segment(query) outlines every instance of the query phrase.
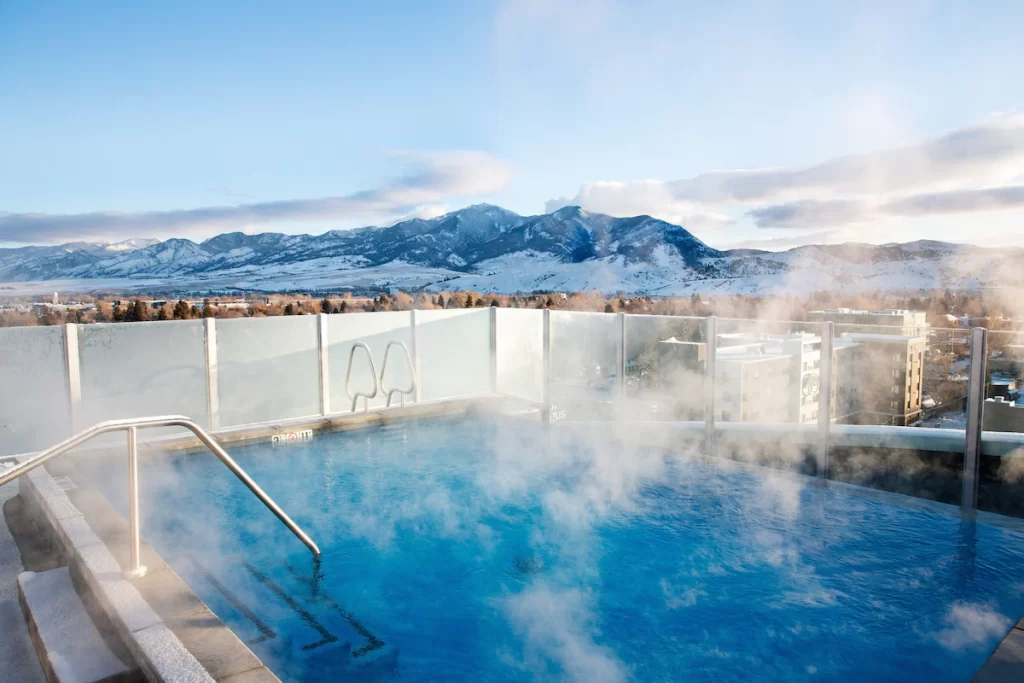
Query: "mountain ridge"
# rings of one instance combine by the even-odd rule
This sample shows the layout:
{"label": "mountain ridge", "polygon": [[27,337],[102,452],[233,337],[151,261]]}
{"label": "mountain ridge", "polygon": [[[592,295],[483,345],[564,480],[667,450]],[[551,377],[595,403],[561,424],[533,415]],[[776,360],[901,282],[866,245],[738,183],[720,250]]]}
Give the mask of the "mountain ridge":
{"label": "mountain ridge", "polygon": [[227,232],[196,242],[181,237],[162,240],[132,239],[110,244],[82,243],[0,249],[0,282],[80,281],[131,280],[145,286],[148,281],[166,280],[167,284],[265,289],[291,283],[296,288],[342,288],[369,280],[370,286],[400,283],[425,289],[456,281],[458,286],[496,291],[566,288],[595,289],[641,293],[669,293],[715,287],[750,293],[813,287],[816,275],[824,288],[843,287],[860,280],[882,289],[924,289],[940,286],[978,286],[995,276],[1015,278],[1020,269],[986,267],[1018,252],[927,240],[906,243],[807,245],[780,252],[749,249],[718,250],[704,243],[683,227],[646,215],[617,218],[569,205],[547,214],[523,216],[491,204],[475,204],[432,219],[413,218],[390,225],[327,231],[319,235]]}

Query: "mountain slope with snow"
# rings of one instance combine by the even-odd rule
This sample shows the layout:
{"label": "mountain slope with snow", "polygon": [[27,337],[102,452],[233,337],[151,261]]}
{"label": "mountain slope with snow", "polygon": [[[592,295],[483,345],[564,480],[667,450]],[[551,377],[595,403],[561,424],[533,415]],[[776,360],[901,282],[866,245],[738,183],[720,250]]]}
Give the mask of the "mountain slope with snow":
{"label": "mountain slope with snow", "polygon": [[29,291],[59,280],[61,288],[85,291],[116,287],[140,290],[194,289],[301,290],[354,288],[471,289],[483,291],[586,290],[662,295],[698,292],[758,294],[799,293],[823,289],[913,290],[1021,284],[1021,250],[989,249],[924,240],[905,244],[868,245],[864,244],[812,245],[779,252],[748,250],[720,251],[705,244],[682,227],[647,216],[617,218],[572,207],[537,216],[522,216],[493,205],[476,205],[432,219],[413,219],[392,225],[310,235],[224,233],[197,244],[187,239],[129,240],[113,244],[74,243],[59,246],[0,249],[0,283],[24,283],[11,291]]}

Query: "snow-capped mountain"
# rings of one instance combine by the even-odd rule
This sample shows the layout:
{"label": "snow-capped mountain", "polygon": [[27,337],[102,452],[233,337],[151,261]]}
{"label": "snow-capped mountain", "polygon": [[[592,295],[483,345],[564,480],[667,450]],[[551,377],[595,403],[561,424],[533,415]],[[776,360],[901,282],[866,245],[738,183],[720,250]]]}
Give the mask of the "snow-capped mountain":
{"label": "snow-capped mountain", "polygon": [[73,243],[59,246],[0,249],[0,282],[45,284],[58,280],[62,289],[223,289],[296,290],[386,287],[493,291],[580,290],[657,294],[704,292],[765,294],[839,288],[906,290],[1020,283],[1020,251],[987,249],[932,241],[880,245],[852,244],[806,246],[783,252],[748,250],[719,251],[705,244],[682,227],[647,216],[617,218],[570,207],[539,216],[522,216],[493,205],[475,205],[432,219],[413,219],[392,225],[310,235],[224,233],[197,244],[187,239],[129,240],[112,244]]}

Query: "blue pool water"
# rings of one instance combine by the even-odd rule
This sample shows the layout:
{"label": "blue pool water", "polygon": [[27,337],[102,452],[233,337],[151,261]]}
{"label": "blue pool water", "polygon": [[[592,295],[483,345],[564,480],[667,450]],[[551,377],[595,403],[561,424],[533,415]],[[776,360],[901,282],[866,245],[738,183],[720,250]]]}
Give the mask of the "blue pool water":
{"label": "blue pool water", "polygon": [[[316,437],[310,444],[233,448],[238,461],[319,543],[324,553],[318,567],[303,546],[208,453],[147,458],[142,467],[144,535],[213,609],[284,680],[569,681],[967,681],[1024,609],[1024,536],[1011,529],[963,521],[938,510],[819,488],[808,480],[760,471],[745,471],[622,445],[607,437],[518,422],[471,422],[443,420]],[[124,506],[123,459],[81,465],[116,504]]]}

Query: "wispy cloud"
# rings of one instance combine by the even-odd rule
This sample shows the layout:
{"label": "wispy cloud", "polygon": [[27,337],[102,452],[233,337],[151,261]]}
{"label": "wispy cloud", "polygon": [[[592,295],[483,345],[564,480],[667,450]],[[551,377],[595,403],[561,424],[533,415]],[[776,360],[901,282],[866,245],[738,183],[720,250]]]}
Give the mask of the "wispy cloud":
{"label": "wispy cloud", "polygon": [[452,197],[471,197],[484,196],[505,188],[512,178],[510,166],[486,153],[474,151],[416,152],[401,151],[392,154],[410,168],[408,173],[391,179],[378,187],[338,196],[250,203],[189,209],[130,213],[111,211],[76,214],[0,213],[0,242],[51,243],[88,239],[118,239],[141,236],[205,236],[218,231],[246,229],[251,226],[271,223],[333,220],[342,218],[388,222],[402,216],[419,215],[436,215],[444,201]]}
{"label": "wispy cloud", "polygon": [[741,210],[756,227],[823,231],[850,225],[880,224],[901,218],[1024,209],[1024,187],[1017,184],[1024,175],[1024,115],[998,117],[983,123],[958,129],[923,141],[869,153],[837,157],[802,168],[784,168],[713,171],[682,180],[606,181],[584,183],[574,197],[552,200],[548,206],[574,204],[615,215],[648,213],[698,229],[729,224],[727,210]]}

